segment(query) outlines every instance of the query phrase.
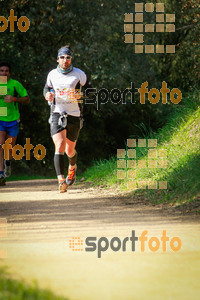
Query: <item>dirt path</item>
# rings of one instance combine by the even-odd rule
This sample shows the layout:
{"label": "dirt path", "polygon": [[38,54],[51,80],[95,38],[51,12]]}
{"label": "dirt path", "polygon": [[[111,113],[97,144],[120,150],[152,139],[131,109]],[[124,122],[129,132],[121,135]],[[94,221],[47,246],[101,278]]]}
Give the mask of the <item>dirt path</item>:
{"label": "dirt path", "polygon": [[[30,281],[35,278],[42,288],[47,287],[57,294],[64,295],[70,299],[86,300],[104,300],[177,299],[199,299],[200,251],[200,225],[198,217],[186,217],[163,208],[162,206],[153,206],[142,201],[136,201],[128,199],[118,192],[88,187],[84,184],[76,185],[63,194],[58,194],[56,180],[37,180],[33,181],[8,182],[6,187],[0,187],[0,218],[7,218],[7,237],[1,237],[1,248],[7,251],[7,258],[0,260],[0,264],[9,266],[12,273]],[[104,247],[106,243],[100,241],[101,236],[107,238],[109,242],[114,237],[119,237],[122,243],[127,236],[126,251],[114,251],[109,247],[107,251],[101,251],[101,258],[97,257],[100,252],[100,245]],[[167,245],[166,252],[163,252],[161,238],[164,229],[171,240],[174,236],[180,238],[182,245],[181,249],[175,253],[170,247],[170,240]],[[135,241],[135,251],[133,251],[130,239],[133,229],[138,237],[147,229],[147,239],[143,253],[141,250],[141,241]],[[85,252],[85,241],[86,237],[97,237],[96,244],[99,251]],[[83,242],[83,246],[74,246],[78,249],[82,247],[84,251],[73,251],[69,246],[69,241],[74,237],[79,237]],[[149,241],[151,237],[158,237],[160,244],[159,250],[153,252]],[[117,247],[120,242],[115,241],[112,247]],[[175,243],[174,248],[179,244]]]}

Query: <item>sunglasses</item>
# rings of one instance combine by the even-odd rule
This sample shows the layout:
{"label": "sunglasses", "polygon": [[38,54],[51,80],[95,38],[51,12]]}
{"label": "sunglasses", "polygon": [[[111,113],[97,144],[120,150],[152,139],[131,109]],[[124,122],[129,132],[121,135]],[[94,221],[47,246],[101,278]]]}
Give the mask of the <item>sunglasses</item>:
{"label": "sunglasses", "polygon": [[69,56],[62,56],[58,57],[61,59],[65,59],[69,60],[73,57]]}

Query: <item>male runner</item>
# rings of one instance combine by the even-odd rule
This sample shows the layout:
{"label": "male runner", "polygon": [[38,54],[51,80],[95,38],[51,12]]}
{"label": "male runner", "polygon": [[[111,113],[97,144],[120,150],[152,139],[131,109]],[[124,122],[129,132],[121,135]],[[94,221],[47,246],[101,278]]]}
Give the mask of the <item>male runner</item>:
{"label": "male runner", "polygon": [[[4,145],[6,140],[9,138],[12,139],[10,143],[13,149],[15,145],[17,137],[19,130],[20,114],[19,112],[18,103],[29,103],[30,101],[29,97],[25,88],[17,81],[10,78],[11,66],[8,62],[0,62],[0,83],[2,88],[7,86],[7,90],[6,95],[0,95],[0,185],[5,185],[6,181],[5,177],[9,177],[11,174],[11,169],[12,149],[9,149],[9,159],[4,162],[4,152],[2,145]],[[7,76],[7,84],[5,84],[3,76]],[[5,171],[4,168],[4,164],[5,162]]]}
{"label": "male runner", "polygon": [[[60,193],[66,192],[68,186],[72,185],[75,182],[77,165],[76,166],[77,157],[77,153],[75,149],[81,126],[81,114],[79,104],[75,96],[75,90],[78,85],[84,86],[87,79],[86,74],[81,70],[72,66],[72,56],[73,52],[68,44],[58,50],[57,60],[58,64],[57,68],[52,70],[48,75],[44,90],[44,96],[46,100],[52,103],[52,111],[50,125],[51,134],[55,147],[54,164],[58,180]],[[66,153],[69,161],[68,174],[66,180],[64,174],[65,173],[64,166],[64,153]],[[71,96],[74,92],[74,97]]]}

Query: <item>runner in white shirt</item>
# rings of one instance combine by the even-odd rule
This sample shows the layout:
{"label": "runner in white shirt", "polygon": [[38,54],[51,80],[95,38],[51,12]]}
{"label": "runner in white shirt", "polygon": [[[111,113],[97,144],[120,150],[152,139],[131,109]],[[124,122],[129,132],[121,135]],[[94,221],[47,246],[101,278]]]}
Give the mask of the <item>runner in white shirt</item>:
{"label": "runner in white shirt", "polygon": [[[46,83],[44,89],[44,96],[46,100],[52,103],[52,112],[50,120],[50,124],[51,134],[55,147],[54,164],[59,183],[59,191],[64,192],[68,189],[66,188],[75,182],[77,165],[76,166],[77,157],[77,153],[75,149],[77,139],[79,135],[81,125],[81,113],[78,100],[82,95],[76,91],[77,84],[78,85],[84,86],[87,80],[86,74],[81,70],[72,66],[71,62],[72,60],[72,49],[68,45],[59,49],[57,58],[58,66],[48,74]],[[68,155],[69,163],[68,174],[66,180],[64,174],[64,153]]]}

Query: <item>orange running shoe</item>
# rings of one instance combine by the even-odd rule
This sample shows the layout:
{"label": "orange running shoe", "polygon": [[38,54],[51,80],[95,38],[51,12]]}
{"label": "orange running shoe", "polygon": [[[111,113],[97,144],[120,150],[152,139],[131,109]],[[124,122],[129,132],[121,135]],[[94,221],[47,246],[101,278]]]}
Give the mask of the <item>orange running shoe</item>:
{"label": "orange running shoe", "polygon": [[66,179],[66,183],[68,187],[69,186],[73,184],[74,184],[74,183],[76,179],[76,171],[77,167],[75,164],[75,168],[71,170],[69,168],[68,170],[68,174]]}
{"label": "orange running shoe", "polygon": [[66,192],[67,191],[67,187],[68,187],[66,182],[64,178],[63,179],[59,179],[59,192],[62,193]]}

